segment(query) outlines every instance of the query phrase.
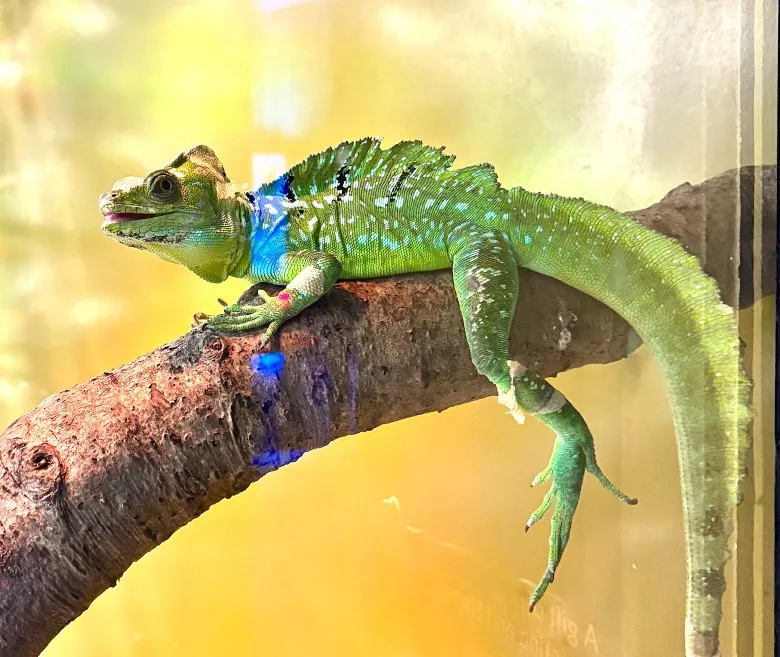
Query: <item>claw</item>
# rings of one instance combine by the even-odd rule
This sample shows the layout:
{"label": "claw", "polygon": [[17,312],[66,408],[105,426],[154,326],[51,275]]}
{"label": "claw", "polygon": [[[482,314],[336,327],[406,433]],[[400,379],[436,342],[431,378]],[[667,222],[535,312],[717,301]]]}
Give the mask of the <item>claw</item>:
{"label": "claw", "polygon": [[554,484],[546,494],[541,504],[531,515],[525,526],[525,530],[526,532],[544,516],[548,510],[556,494],[557,490]]}
{"label": "claw", "polygon": [[543,596],[549,585],[554,581],[555,569],[550,567],[548,567],[543,576],[540,582],[531,594],[529,602],[529,612],[532,613],[534,608]]}
{"label": "claw", "polygon": [[611,493],[617,497],[623,502],[629,505],[635,505],[639,502],[637,498],[631,498],[616,487],[604,474],[595,462],[589,462],[586,467],[587,471],[594,475],[602,485],[606,489]]}
{"label": "claw", "polygon": [[535,476],[537,477],[532,480],[531,487],[534,487],[544,483],[548,480],[552,473],[552,469],[551,465],[547,465],[549,466]]}
{"label": "claw", "polygon": [[193,320],[190,326],[190,329],[197,329],[204,330],[207,325],[207,321],[212,318],[212,316],[204,313],[194,313],[193,316]]}
{"label": "claw", "polygon": [[261,339],[260,345],[261,349],[268,345],[271,339],[274,335],[278,329],[281,324],[281,320],[275,320],[269,324],[264,333]]}
{"label": "claw", "polygon": [[217,301],[223,308],[228,307],[229,304],[222,299],[221,298],[217,298]]}

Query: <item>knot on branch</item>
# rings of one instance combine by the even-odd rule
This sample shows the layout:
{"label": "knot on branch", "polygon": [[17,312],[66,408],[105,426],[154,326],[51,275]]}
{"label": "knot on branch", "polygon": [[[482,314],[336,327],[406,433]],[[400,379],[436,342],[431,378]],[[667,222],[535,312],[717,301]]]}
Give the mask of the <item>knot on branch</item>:
{"label": "knot on branch", "polygon": [[22,493],[30,500],[36,502],[54,500],[60,491],[63,481],[64,472],[58,452],[52,445],[46,442],[27,443],[18,439],[11,441],[6,466],[10,477]]}
{"label": "knot on branch", "polygon": [[222,360],[226,354],[227,346],[224,340],[217,336],[212,336],[212,338],[206,342],[204,346],[203,357],[207,360],[214,362],[218,362]]}
{"label": "knot on branch", "polygon": [[200,327],[192,330],[176,342],[164,346],[160,349],[167,352],[167,366],[171,373],[178,373],[195,365],[203,359],[213,362],[219,362],[224,359],[228,351],[227,342],[218,335],[209,329]]}

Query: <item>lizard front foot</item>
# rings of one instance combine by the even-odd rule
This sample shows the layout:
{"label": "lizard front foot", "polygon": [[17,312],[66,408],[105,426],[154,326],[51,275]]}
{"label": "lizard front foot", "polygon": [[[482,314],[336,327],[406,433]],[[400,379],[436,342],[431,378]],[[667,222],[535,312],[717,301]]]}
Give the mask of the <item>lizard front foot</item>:
{"label": "lizard front foot", "polygon": [[223,300],[218,300],[224,309],[222,314],[210,315],[199,313],[194,316],[195,320],[205,321],[205,326],[221,333],[232,333],[250,331],[265,328],[262,340],[261,347],[266,346],[283,322],[291,317],[290,308],[290,294],[284,291],[275,297],[268,295],[264,290],[259,290],[258,294],[265,302],[258,306],[233,304],[227,305]]}

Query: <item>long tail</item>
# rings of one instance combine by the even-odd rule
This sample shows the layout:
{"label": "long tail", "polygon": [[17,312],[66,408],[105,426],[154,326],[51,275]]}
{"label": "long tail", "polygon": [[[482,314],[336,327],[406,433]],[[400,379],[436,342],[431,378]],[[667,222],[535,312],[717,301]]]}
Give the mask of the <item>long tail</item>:
{"label": "long tail", "polygon": [[520,266],[554,277],[605,303],[628,321],[654,354],[668,387],[673,414],[681,476],[687,564],[686,657],[712,657],[719,654],[718,635],[725,582],[724,572],[735,509],[739,501],[739,480],[744,476],[752,414],[750,406],[751,386],[743,368],[734,310],[722,303],[716,282],[702,271],[700,263],[676,241],[651,230],[609,208],[574,199],[530,193],[518,188],[509,191],[513,244]]}

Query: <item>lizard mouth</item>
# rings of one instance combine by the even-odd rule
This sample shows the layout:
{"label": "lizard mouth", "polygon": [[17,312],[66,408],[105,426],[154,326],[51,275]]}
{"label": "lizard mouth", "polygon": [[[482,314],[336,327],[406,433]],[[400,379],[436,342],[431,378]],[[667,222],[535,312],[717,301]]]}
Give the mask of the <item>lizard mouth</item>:
{"label": "lizard mouth", "polygon": [[130,221],[135,221],[153,217],[160,215],[150,213],[127,213],[109,212],[104,215],[104,225]]}

